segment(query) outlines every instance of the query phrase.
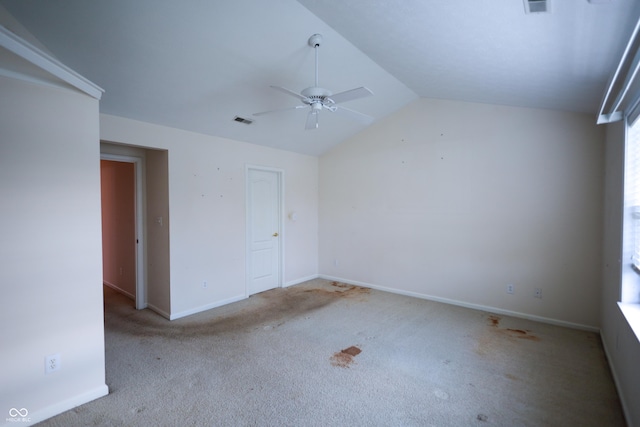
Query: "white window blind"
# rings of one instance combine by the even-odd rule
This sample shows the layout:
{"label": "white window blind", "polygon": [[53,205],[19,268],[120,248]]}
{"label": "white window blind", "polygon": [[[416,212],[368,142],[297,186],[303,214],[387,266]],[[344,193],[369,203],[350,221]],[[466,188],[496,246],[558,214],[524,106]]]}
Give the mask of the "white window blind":
{"label": "white window blind", "polygon": [[633,242],[633,247],[632,262],[636,269],[640,272],[640,120],[636,120],[628,129],[627,135],[625,175],[625,186],[624,190],[625,196],[625,204],[628,208],[628,215],[630,215],[631,227],[631,231]]}

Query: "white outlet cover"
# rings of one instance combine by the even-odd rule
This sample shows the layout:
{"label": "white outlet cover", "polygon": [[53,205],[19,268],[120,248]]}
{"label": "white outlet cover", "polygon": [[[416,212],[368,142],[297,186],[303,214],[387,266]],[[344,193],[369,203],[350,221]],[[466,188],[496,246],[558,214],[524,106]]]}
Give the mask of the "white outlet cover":
{"label": "white outlet cover", "polygon": [[61,358],[60,354],[53,354],[55,355],[50,355],[45,357],[45,373],[48,374],[52,373],[61,369]]}

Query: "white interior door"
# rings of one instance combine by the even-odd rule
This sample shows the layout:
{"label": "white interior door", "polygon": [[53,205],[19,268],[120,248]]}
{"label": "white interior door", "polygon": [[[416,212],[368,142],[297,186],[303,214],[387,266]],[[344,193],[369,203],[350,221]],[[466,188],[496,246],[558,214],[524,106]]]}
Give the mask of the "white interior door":
{"label": "white interior door", "polygon": [[281,173],[277,171],[256,169],[247,169],[247,196],[248,206],[247,219],[248,253],[247,265],[248,283],[247,290],[249,295],[277,287],[281,285]]}

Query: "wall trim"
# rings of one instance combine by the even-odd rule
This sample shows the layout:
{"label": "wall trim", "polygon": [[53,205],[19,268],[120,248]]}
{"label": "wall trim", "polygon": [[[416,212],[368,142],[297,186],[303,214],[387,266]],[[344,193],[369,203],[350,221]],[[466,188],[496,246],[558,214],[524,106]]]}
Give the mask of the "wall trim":
{"label": "wall trim", "polygon": [[[67,399],[33,412],[29,412],[28,416],[31,421],[28,425],[32,425],[43,421],[67,411],[94,400],[105,396],[109,394],[108,386],[105,384],[94,389]],[[8,422],[2,425],[20,425],[25,423],[19,422]]]}
{"label": "wall trim", "polygon": [[591,326],[544,317],[487,306],[476,304],[414,292],[381,286],[371,284],[332,276],[324,275],[318,276],[323,279],[350,284],[402,295],[419,298],[477,310],[531,320],[549,324],[587,331],[599,333],[601,329]]}
{"label": "wall trim", "polygon": [[168,320],[171,320],[170,315],[169,313],[163,310],[152,304],[147,304],[147,308],[153,311],[159,315],[163,317]]}
{"label": "wall trim", "polygon": [[195,314],[232,303],[240,301],[249,298],[243,294],[234,297],[208,304],[202,306],[187,310],[175,313],[171,313],[168,317],[169,320],[174,320]]}
{"label": "wall trim", "polygon": [[287,282],[282,286],[284,287],[288,287],[297,285],[305,282],[308,281],[316,279],[320,277],[318,274],[314,274],[316,275],[312,275],[305,277],[297,279]]}
{"label": "wall trim", "polygon": [[103,285],[104,285],[125,296],[135,301],[135,295],[132,294],[122,289],[116,285],[104,280],[103,281]]}
{"label": "wall trim", "polygon": [[100,100],[104,90],[41,50],[25,40],[16,35],[2,25],[0,25],[0,47],[4,48],[34,65],[94,98]]}

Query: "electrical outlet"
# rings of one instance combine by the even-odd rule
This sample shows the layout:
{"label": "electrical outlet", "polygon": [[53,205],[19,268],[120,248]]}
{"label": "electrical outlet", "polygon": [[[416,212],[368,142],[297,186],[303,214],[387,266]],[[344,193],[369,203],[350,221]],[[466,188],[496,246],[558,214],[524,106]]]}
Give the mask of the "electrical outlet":
{"label": "electrical outlet", "polygon": [[337,266],[335,267],[339,266],[339,262],[338,259],[334,259],[334,266]]}
{"label": "electrical outlet", "polygon": [[61,358],[60,354],[53,354],[55,355],[50,355],[45,357],[45,373],[48,374],[52,373],[61,369]]}
{"label": "electrical outlet", "polygon": [[207,285],[207,281],[203,281],[202,287],[205,288],[207,288],[208,284]]}
{"label": "electrical outlet", "polygon": [[540,288],[536,288],[534,292],[534,296],[537,298],[541,299],[542,297],[542,289]]}
{"label": "electrical outlet", "polygon": [[512,284],[508,284],[506,290],[507,293],[510,294],[514,294],[514,285]]}

